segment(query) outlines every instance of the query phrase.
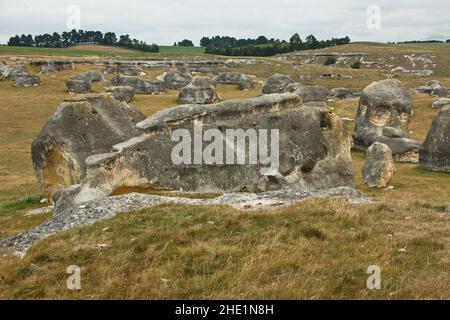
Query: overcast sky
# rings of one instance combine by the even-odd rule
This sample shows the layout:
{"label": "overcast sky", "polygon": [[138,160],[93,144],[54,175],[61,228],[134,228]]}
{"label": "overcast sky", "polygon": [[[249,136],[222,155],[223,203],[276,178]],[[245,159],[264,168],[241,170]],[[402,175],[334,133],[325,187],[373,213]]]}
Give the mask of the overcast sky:
{"label": "overcast sky", "polygon": [[[37,34],[67,31],[69,25],[77,22],[76,16],[67,12],[69,7],[75,5],[80,8],[80,27],[84,30],[114,31],[118,34],[127,34],[137,39],[164,45],[187,38],[193,40],[197,45],[201,36],[227,35],[238,37],[256,37],[260,35],[288,40],[293,33],[299,32],[303,39],[312,32],[319,40],[348,35],[354,41],[362,40],[371,41],[400,41],[416,39],[450,39],[450,0],[371,0],[341,0],[337,1],[311,0],[130,0],[123,1],[107,0],[38,0],[0,0],[0,43],[6,43],[10,36],[17,34]],[[377,13],[372,10],[369,17],[367,10],[372,4],[380,8],[381,26],[377,25]],[[368,18],[370,23],[371,29],[367,25]]]}

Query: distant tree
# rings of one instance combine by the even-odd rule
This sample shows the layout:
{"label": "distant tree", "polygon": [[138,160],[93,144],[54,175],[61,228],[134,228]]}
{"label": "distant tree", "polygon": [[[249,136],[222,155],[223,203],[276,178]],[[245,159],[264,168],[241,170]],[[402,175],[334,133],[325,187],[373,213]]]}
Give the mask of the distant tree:
{"label": "distant tree", "polygon": [[291,51],[300,50],[303,48],[303,44],[301,39],[298,33],[296,33],[290,37],[289,46]]}
{"label": "distant tree", "polygon": [[177,44],[175,41],[173,45],[174,47],[178,45]]}
{"label": "distant tree", "polygon": [[269,41],[266,37],[262,35],[263,36],[259,36],[256,40],[256,44],[259,45],[263,44],[267,44]]}
{"label": "distant tree", "polygon": [[107,45],[113,45],[117,43],[117,38],[115,33],[113,32],[106,32],[103,39],[103,43]]}
{"label": "distant tree", "polygon": [[309,49],[314,49],[318,48],[318,42],[315,36],[311,34],[312,35],[308,35],[305,40],[306,44],[306,48]]}
{"label": "distant tree", "polygon": [[190,47],[194,47],[194,45],[192,41],[187,39],[185,39],[179,42],[178,43],[177,45],[179,46]]}

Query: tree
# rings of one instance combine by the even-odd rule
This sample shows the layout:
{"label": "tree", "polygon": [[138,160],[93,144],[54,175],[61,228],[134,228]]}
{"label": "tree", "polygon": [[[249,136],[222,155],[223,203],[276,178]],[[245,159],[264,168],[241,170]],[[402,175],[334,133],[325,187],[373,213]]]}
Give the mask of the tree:
{"label": "tree", "polygon": [[303,44],[301,39],[298,33],[293,34],[290,39],[289,46],[291,51],[300,50],[303,48]]}
{"label": "tree", "polygon": [[260,45],[263,44],[267,44],[269,42],[267,38],[266,37],[262,35],[263,36],[259,36],[256,40],[256,44]]}
{"label": "tree", "polygon": [[117,38],[115,33],[113,32],[106,32],[103,39],[103,43],[109,45],[113,45],[117,43]]}
{"label": "tree", "polygon": [[306,48],[309,49],[314,49],[318,48],[318,42],[314,35],[310,34],[312,35],[308,35],[305,40],[306,42]]}
{"label": "tree", "polygon": [[178,41],[178,46],[193,47],[194,47],[194,45],[192,41],[187,39],[185,39],[183,40],[179,42]]}

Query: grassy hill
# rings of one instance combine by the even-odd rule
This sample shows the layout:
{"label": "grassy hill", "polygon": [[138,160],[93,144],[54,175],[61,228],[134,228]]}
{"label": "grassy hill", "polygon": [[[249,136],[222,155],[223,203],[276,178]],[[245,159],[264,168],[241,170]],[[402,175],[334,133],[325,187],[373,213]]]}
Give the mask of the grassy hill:
{"label": "grassy hill", "polygon": [[204,48],[200,47],[188,47],[160,46],[160,53],[148,53],[124,48],[100,45],[91,45],[87,44],[85,45],[79,45],[66,48],[44,48],[24,47],[4,46],[0,46],[0,55],[37,55],[60,56],[73,56],[84,55],[107,56],[118,56],[116,55],[132,57],[167,55],[199,55],[204,53]]}

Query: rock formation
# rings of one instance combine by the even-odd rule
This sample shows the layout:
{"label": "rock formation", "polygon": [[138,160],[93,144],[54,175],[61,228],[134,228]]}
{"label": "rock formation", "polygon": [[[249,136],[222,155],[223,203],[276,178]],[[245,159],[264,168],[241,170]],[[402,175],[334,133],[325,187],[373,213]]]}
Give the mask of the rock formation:
{"label": "rock formation", "polygon": [[108,66],[105,70],[104,73],[108,74],[115,73],[128,76],[134,76],[143,75],[144,71],[142,67],[134,65],[116,65],[112,66]]}
{"label": "rock formation", "polygon": [[332,94],[332,98],[339,99],[351,99],[355,98],[355,97],[350,89],[341,87],[337,88],[335,88],[331,90]]}
{"label": "rock formation", "polygon": [[450,105],[450,99],[448,98],[440,98],[440,99],[432,103],[432,108],[435,109],[442,109],[444,107],[448,105]]}
{"label": "rock formation", "polygon": [[106,91],[113,94],[114,98],[120,101],[129,102],[131,102],[134,96],[135,91],[134,88],[127,86],[114,86],[106,88]]}
{"label": "rock formation", "polygon": [[57,72],[65,70],[71,70],[75,69],[73,61],[62,59],[34,59],[30,60],[30,65],[32,65],[41,66],[41,70],[40,73],[45,74]]}
{"label": "rock formation", "polygon": [[49,198],[60,188],[80,183],[86,172],[85,159],[91,155],[110,151],[112,146],[139,134],[140,130],[136,128],[134,124],[146,118],[143,114],[131,107],[121,103],[107,95],[81,95],[64,101],[46,123],[42,130],[34,140],[31,147],[33,164],[38,182],[44,195]]}
{"label": "rock formation", "polygon": [[192,78],[191,74],[187,68],[179,67],[181,68],[175,68],[177,69],[172,68],[165,73],[162,77],[162,79],[165,83],[166,88],[171,89],[180,89],[187,85],[191,82]]}
{"label": "rock formation", "polygon": [[418,92],[427,93],[431,94],[438,97],[450,97],[450,89],[444,86],[440,81],[436,80],[430,80],[426,86],[422,86],[417,89]]}
{"label": "rock formation", "polygon": [[105,79],[100,71],[93,70],[91,71],[87,71],[80,74],[67,80],[66,81],[66,87],[69,93],[82,94],[89,93],[91,88],[92,82],[96,82],[105,81]]}
{"label": "rock formation", "polygon": [[18,65],[0,65],[0,79],[5,79],[9,80],[14,81],[14,86],[19,87],[28,87],[37,86],[41,84],[40,78],[37,76],[29,73],[25,66],[17,64]]}
{"label": "rock formation", "polygon": [[364,150],[377,141],[385,144],[389,146],[395,159],[399,161],[417,162],[420,143],[409,138],[409,125],[413,112],[411,98],[406,89],[399,80],[389,79],[371,83],[362,91],[355,121],[355,131],[353,134],[354,145]]}
{"label": "rock formation", "polygon": [[194,77],[190,83],[186,86],[181,89],[179,95],[179,102],[183,104],[207,104],[215,102],[221,99],[220,98],[215,91],[214,82],[210,78],[206,77]]}
{"label": "rock formation", "polygon": [[251,78],[244,74],[233,72],[224,72],[212,79],[217,83],[226,84],[234,84],[239,85],[240,90],[248,89],[252,89],[254,84],[254,82]]}
{"label": "rock formation", "polygon": [[[54,196],[57,212],[72,205],[108,196],[125,188],[145,188],[208,192],[241,191],[260,191],[290,189],[320,189],[341,186],[353,186],[354,182],[350,152],[350,142],[339,118],[328,110],[304,107],[299,96],[287,93],[266,95],[251,99],[226,101],[212,105],[183,105],[161,111],[136,125],[146,133],[113,146],[108,153],[93,155],[86,159],[86,176],[79,185],[61,190]],[[236,130],[242,130],[243,140],[235,139]],[[193,136],[193,140],[179,141],[182,135]],[[251,141],[253,129],[260,142]],[[214,129],[202,135],[201,130]],[[180,143],[189,150],[180,150]],[[232,136],[226,135],[232,130]],[[191,147],[194,152],[192,158]]]}
{"label": "rock formation", "polygon": [[316,85],[301,85],[293,92],[301,96],[305,105],[315,107],[325,107],[327,99],[332,96],[332,92],[328,89],[322,86]]}
{"label": "rock formation", "polygon": [[262,93],[264,94],[279,93],[285,92],[286,87],[290,84],[291,84],[295,83],[290,76],[286,75],[279,74],[275,74],[271,76],[265,81],[265,82],[262,88]]}
{"label": "rock formation", "polygon": [[428,133],[427,137],[420,150],[420,166],[426,169],[434,171],[450,172],[450,106],[445,106],[433,120],[431,128]]}
{"label": "rock formation", "polygon": [[132,76],[124,76],[118,75],[111,79],[111,83],[117,86],[129,86],[134,88],[136,93],[147,94],[163,93],[165,89],[165,85],[164,81],[158,80],[148,80],[142,79],[138,77]]}
{"label": "rock formation", "polygon": [[390,180],[394,172],[396,171],[394,162],[390,148],[386,145],[378,142],[375,142],[368,148],[366,157],[366,161],[363,167],[363,180],[369,187],[374,188],[379,188],[386,187]]}

